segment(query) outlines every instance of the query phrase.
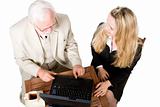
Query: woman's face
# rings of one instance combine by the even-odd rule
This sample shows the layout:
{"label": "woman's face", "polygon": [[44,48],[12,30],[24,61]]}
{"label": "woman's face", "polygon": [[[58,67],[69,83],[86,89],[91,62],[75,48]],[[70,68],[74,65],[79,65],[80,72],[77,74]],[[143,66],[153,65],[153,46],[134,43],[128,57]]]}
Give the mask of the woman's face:
{"label": "woman's face", "polygon": [[109,14],[107,20],[105,29],[108,35],[109,36],[114,37],[116,33],[117,30],[116,25],[115,19]]}

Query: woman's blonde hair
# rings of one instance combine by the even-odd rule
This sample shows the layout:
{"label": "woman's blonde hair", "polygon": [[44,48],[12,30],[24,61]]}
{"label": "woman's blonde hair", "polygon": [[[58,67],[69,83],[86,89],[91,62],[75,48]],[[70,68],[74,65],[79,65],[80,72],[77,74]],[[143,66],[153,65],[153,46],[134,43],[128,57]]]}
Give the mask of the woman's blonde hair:
{"label": "woman's blonde hair", "polygon": [[[117,52],[115,56],[115,60],[112,64],[117,67],[123,68],[128,67],[130,67],[136,53],[136,51],[138,44],[138,32],[137,21],[136,17],[132,11],[129,8],[125,7],[118,7],[114,9],[110,12],[110,13],[113,18],[115,18],[116,28],[117,26],[117,31],[115,35],[115,42],[117,46]],[[97,53],[103,52],[102,51],[105,47],[107,38],[108,38],[107,34],[105,33],[104,26],[100,28],[95,32],[94,37],[92,41],[92,45]]]}
{"label": "woman's blonde hair", "polygon": [[101,53],[105,47],[106,46],[106,42],[107,36],[105,30],[104,31],[105,24],[101,24],[103,25],[99,25],[95,33],[94,34],[93,40],[92,41],[92,45],[94,48],[94,49],[97,53]]}

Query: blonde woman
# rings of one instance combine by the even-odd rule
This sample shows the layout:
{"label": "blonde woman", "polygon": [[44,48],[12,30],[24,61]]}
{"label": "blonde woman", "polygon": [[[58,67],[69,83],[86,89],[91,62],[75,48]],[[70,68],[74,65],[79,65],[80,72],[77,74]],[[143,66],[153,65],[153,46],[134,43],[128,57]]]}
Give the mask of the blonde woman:
{"label": "blonde woman", "polygon": [[96,91],[94,93],[96,97],[107,95],[110,107],[115,107],[117,106],[117,102],[120,101],[125,85],[129,77],[131,72],[139,59],[140,59],[142,47],[142,43],[143,42],[138,39],[138,32],[136,16],[134,14],[129,8],[125,7],[117,7],[110,12],[108,16],[107,21],[106,23],[101,23],[98,27],[96,31],[92,40],[91,46],[92,52],[93,57],[91,65],[95,66],[96,72],[101,81],[96,87]]}

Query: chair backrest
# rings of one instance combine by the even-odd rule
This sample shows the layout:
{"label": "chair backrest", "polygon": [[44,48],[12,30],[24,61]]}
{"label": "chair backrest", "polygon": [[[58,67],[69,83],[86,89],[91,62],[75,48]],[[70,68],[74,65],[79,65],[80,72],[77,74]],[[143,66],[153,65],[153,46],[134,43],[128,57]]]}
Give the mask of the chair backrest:
{"label": "chair backrest", "polygon": [[145,36],[143,39],[139,37],[139,41],[143,42],[142,43],[142,45],[143,45],[146,39]]}
{"label": "chair backrest", "polygon": [[136,56],[133,61],[130,67],[132,70],[134,68],[141,56],[143,47],[144,45],[144,43],[146,39],[145,36],[143,39],[141,38],[138,39],[139,45],[141,48],[138,48],[136,53],[135,56]]}

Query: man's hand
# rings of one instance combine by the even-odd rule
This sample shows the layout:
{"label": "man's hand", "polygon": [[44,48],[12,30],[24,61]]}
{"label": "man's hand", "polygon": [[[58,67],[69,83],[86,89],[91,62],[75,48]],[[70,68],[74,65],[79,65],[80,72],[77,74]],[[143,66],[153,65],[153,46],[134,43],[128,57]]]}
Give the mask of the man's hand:
{"label": "man's hand", "polygon": [[53,72],[40,68],[37,73],[37,76],[39,76],[41,80],[46,81],[44,82],[48,82],[52,80],[52,79],[56,79],[54,77],[52,77],[58,73]]}
{"label": "man's hand", "polygon": [[82,76],[85,72],[85,69],[80,65],[75,65],[73,68],[73,74],[76,79],[78,76]]}

